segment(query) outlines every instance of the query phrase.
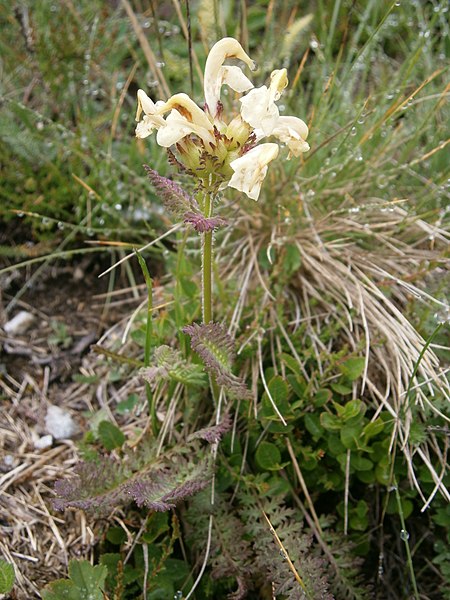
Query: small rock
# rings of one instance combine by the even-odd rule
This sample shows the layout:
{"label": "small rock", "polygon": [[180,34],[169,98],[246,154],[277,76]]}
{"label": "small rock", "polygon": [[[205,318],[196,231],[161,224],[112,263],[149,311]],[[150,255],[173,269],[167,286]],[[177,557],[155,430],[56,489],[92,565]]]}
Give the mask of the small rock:
{"label": "small rock", "polygon": [[8,454],[4,456],[3,461],[7,467],[12,467],[14,463],[14,458],[12,455]]}
{"label": "small rock", "polygon": [[14,335],[18,335],[24,333],[31,325],[35,318],[33,314],[29,312],[25,311],[20,311],[10,320],[3,326],[4,331],[8,334]]}
{"label": "small rock", "polygon": [[53,436],[49,434],[38,438],[34,441],[34,448],[38,450],[40,450],[48,448],[52,446],[53,442]]}
{"label": "small rock", "polygon": [[57,440],[70,438],[76,433],[77,427],[69,412],[55,405],[50,405],[48,408],[45,420],[45,425],[47,433],[52,435]]}

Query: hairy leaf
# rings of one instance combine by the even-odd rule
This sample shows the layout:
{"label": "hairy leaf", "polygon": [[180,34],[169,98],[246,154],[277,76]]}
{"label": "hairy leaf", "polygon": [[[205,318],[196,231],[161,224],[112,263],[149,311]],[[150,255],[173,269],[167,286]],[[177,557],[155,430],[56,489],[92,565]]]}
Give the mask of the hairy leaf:
{"label": "hairy leaf", "polygon": [[206,217],[199,212],[191,212],[193,211],[184,213],[184,222],[188,224],[192,225],[195,230],[200,233],[211,231],[227,224],[227,221],[221,217]]}
{"label": "hairy leaf", "polygon": [[141,479],[133,481],[128,487],[128,492],[136,502],[138,506],[145,506],[150,509],[156,511],[166,511],[174,508],[177,502],[193,495],[207,486],[210,481],[212,473],[207,459],[196,464],[177,470],[167,468],[160,471],[152,473]]}
{"label": "hairy leaf", "polygon": [[135,499],[138,504],[145,505],[154,510],[167,510],[175,505],[177,501],[193,494],[207,485],[211,477],[211,469],[204,449],[200,447],[200,442],[196,440],[186,444],[181,444],[165,451],[164,455],[157,455],[155,442],[150,440],[134,450],[128,449],[124,451],[120,460],[110,457],[102,457],[95,462],[81,462],[75,468],[76,476],[66,480],[60,480],[55,483],[55,491],[59,497],[52,502],[56,510],[63,510],[68,507],[78,508],[101,515],[106,515],[117,506],[125,505]]}
{"label": "hairy leaf", "polygon": [[245,382],[240,378],[234,375],[231,370],[235,354],[234,343],[231,337],[220,323],[209,322],[211,323],[201,325],[196,323],[183,327],[182,331],[190,336],[192,349],[197,352],[204,362],[206,369],[216,378],[217,384],[222,385],[232,397],[243,399],[247,399],[251,398],[251,392],[246,386]]}
{"label": "hairy leaf", "polygon": [[140,371],[142,375],[150,384],[158,377],[166,380],[170,379],[188,385],[203,385],[205,382],[205,376],[201,366],[188,362],[182,357],[181,352],[175,350],[166,345],[162,345],[155,350],[154,354],[155,364]]}
{"label": "hairy leaf", "polygon": [[231,428],[232,424],[231,418],[229,414],[224,416],[222,421],[216,425],[201,429],[191,435],[189,439],[193,439],[198,438],[203,439],[210,443],[214,443],[220,441],[223,435],[228,432]]}
{"label": "hairy leaf", "polygon": [[196,212],[196,201],[188,195],[177,183],[158,174],[157,172],[147,165],[143,165],[153,186],[160,195],[165,207],[169,213],[178,218],[182,218],[186,212],[192,211]]}

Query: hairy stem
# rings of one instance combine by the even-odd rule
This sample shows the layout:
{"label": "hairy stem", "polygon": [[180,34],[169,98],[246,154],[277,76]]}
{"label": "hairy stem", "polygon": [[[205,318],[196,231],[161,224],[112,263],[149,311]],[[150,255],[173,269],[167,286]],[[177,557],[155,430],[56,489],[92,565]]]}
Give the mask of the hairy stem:
{"label": "hairy stem", "polygon": [[[206,324],[213,320],[212,299],[212,279],[213,257],[213,231],[203,233],[202,246],[202,311],[203,323]],[[208,218],[212,216],[213,208],[213,199],[212,194],[208,193],[205,196],[203,208],[204,215]],[[220,391],[214,377],[210,375],[210,384],[212,396],[215,403],[217,403]]]}
{"label": "hairy stem", "polygon": [[[213,241],[212,232],[211,231],[203,233],[202,253],[202,297],[203,323],[208,324],[212,319],[212,268],[213,246]],[[206,217],[210,217],[212,214],[212,199],[210,194],[207,194],[205,200],[204,213]]]}

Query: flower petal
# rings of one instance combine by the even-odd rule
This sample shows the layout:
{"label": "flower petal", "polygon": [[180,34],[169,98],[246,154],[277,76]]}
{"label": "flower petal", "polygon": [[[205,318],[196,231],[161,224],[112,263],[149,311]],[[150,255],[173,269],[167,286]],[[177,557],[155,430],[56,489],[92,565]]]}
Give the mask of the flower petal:
{"label": "flower petal", "polygon": [[[214,144],[215,140],[212,124],[203,110],[199,108],[195,102],[185,93],[180,93],[174,95],[166,102],[159,107],[157,112],[162,114],[172,109],[171,115],[167,118],[166,123],[170,118],[172,127],[175,127],[178,122],[185,132],[188,125],[191,129],[183,134],[177,139],[180,139],[189,133],[194,133],[200,137],[206,144]],[[164,139],[164,134],[161,135]]]}
{"label": "flower petal", "polygon": [[155,128],[158,129],[161,127],[165,126],[165,120],[160,115],[156,114],[160,102],[155,104],[142,89],[139,89],[137,94],[138,102],[136,117],[136,122],[140,119],[142,112],[144,112],[144,116],[137,126],[135,132],[137,138],[145,138],[149,136]]}
{"label": "flower petal", "polygon": [[144,115],[143,119],[139,122],[136,128],[135,134],[137,138],[144,138],[148,137],[152,133],[154,129],[159,127],[155,123],[150,116]]}
{"label": "flower petal", "polygon": [[294,116],[281,116],[278,120],[272,132],[272,134],[282,142],[287,144],[291,154],[296,157],[310,149],[309,144],[305,141],[309,132],[308,128],[305,122]]}
{"label": "flower petal", "polygon": [[234,172],[227,186],[240,190],[245,193],[251,199],[258,200],[262,183],[266,175],[268,169],[267,164],[278,156],[279,148],[277,144],[271,143],[264,143],[250,150],[241,157],[231,162],[230,165]]}
{"label": "flower petal", "polygon": [[249,90],[253,88],[253,84],[246,76],[240,68],[236,66],[222,66],[220,70],[219,75],[222,84],[226,84],[232,89],[237,92],[241,93]]}
{"label": "flower petal", "polygon": [[275,103],[280,97],[282,92],[288,83],[286,68],[272,71],[269,89],[265,85],[252,90],[244,97],[240,99],[242,105],[241,112],[242,118],[256,130],[257,139],[271,134],[279,118],[279,110]]}
{"label": "flower petal", "polygon": [[196,133],[199,128],[191,123],[182,115],[178,111],[173,109],[165,121],[166,126],[159,129],[157,135],[157,143],[163,147],[169,147],[178,142],[186,136],[192,133]]}
{"label": "flower petal", "polygon": [[271,91],[265,86],[253,89],[245,96],[239,99],[242,105],[241,110],[241,115],[244,120],[255,129],[262,130],[263,135],[270,135],[279,117],[279,112],[278,108],[271,98]]}
{"label": "flower petal", "polygon": [[[217,42],[211,49],[208,55],[205,66],[204,87],[204,92],[207,109],[214,119],[217,116],[220,96],[220,90],[223,83],[231,84],[224,80],[224,73],[221,68],[227,58],[236,58],[246,63],[251,70],[256,70],[256,65],[245,52],[239,42],[233,38],[227,37]],[[236,79],[236,75],[231,78],[233,84],[233,77]],[[229,73],[225,75],[229,77]]]}

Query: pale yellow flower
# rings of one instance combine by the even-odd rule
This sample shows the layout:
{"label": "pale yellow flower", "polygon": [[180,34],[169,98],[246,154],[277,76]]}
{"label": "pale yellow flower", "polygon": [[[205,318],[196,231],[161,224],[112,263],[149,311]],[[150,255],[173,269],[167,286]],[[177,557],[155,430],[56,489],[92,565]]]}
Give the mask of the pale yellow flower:
{"label": "pale yellow flower", "polygon": [[204,87],[205,101],[207,109],[213,118],[217,116],[220,109],[220,91],[223,84],[226,84],[235,91],[241,93],[253,88],[252,82],[247,78],[239,67],[235,66],[222,66],[227,58],[236,58],[246,63],[251,70],[256,70],[256,65],[245,52],[237,40],[227,37],[217,42],[210,51],[205,64]]}
{"label": "pale yellow flower", "polygon": [[309,144],[305,141],[309,132],[308,128],[305,122],[294,116],[280,116],[277,121],[271,135],[275,136],[283,143],[287,145],[291,154],[296,157],[300,156],[301,153],[306,152],[310,149]]}
{"label": "pale yellow flower", "polygon": [[283,90],[288,85],[287,73],[286,69],[272,71],[270,85],[252,89],[247,95],[240,99],[242,105],[241,110],[241,117],[257,131],[257,137],[271,134],[276,124],[279,117],[279,110],[275,103],[280,97]]}
{"label": "pale yellow flower", "polygon": [[[269,85],[255,88],[239,66],[224,65],[227,59],[233,58],[243,61],[252,71],[256,68],[255,63],[246,53],[238,41],[232,38],[224,38],[214,45],[206,59],[204,83],[205,107],[203,111],[186,93],[179,93],[164,101],[153,102],[142,89],[138,91],[138,99],[136,137],[145,138],[155,130],[157,143],[166,149],[176,144],[180,160],[189,172],[199,178],[201,184],[217,191],[228,186],[244,192],[248,197],[257,200],[270,162],[278,155],[279,147],[274,143],[255,144],[265,137],[273,136],[289,148],[289,158],[310,150],[307,142],[308,128],[302,120],[294,116],[280,116],[277,103],[288,83],[286,69],[273,70]],[[220,101],[220,92],[224,83],[238,93],[249,92],[240,99],[241,107],[240,113],[227,119]]]}
{"label": "pale yellow flower", "polygon": [[271,143],[265,143],[257,146],[247,152],[239,158],[231,162],[230,165],[234,172],[227,186],[243,191],[250,199],[258,200],[262,184],[268,169],[268,164],[278,156],[279,148],[277,144]]}

